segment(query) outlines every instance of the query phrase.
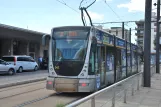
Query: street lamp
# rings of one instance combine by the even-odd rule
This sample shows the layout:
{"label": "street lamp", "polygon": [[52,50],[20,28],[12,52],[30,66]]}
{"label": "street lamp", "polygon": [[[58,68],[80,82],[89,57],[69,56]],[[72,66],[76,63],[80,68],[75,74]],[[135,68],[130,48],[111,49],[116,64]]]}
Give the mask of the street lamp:
{"label": "street lamp", "polygon": [[160,29],[161,25],[160,27],[161,22],[160,15],[158,19],[160,20],[158,20],[157,29],[156,42],[156,73],[160,73]]}
{"label": "street lamp", "polygon": [[[160,34],[161,30],[160,32],[161,26],[161,18],[159,21],[159,60],[160,60]],[[160,62],[160,61],[159,61],[159,62]]]}
{"label": "street lamp", "polygon": [[160,0],[157,0],[157,3],[154,3],[154,6],[157,6],[157,27],[156,40],[155,38],[156,42],[156,73],[160,73],[159,58],[160,60],[159,55],[160,57],[159,47],[160,35],[159,30],[160,32],[160,22],[161,24],[160,15]]}

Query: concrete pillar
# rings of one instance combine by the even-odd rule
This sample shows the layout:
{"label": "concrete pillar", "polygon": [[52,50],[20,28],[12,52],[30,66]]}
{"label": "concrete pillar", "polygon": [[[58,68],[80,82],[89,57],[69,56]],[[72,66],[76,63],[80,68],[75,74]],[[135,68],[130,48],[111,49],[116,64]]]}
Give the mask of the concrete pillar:
{"label": "concrete pillar", "polygon": [[26,47],[27,51],[27,55],[29,55],[29,46],[30,42],[28,40],[27,43],[27,49]]}
{"label": "concrete pillar", "polygon": [[[7,52],[7,55],[12,55],[12,53],[11,53],[11,48],[13,47],[12,40],[8,40],[8,42],[7,41],[5,42],[4,49],[6,49]],[[12,52],[14,52],[12,51]],[[11,45],[12,45],[12,46]],[[13,50],[13,49],[12,49]]]}
{"label": "concrete pillar", "polygon": [[10,55],[13,55],[13,39],[11,39],[11,43],[10,47],[11,45],[10,51]]}

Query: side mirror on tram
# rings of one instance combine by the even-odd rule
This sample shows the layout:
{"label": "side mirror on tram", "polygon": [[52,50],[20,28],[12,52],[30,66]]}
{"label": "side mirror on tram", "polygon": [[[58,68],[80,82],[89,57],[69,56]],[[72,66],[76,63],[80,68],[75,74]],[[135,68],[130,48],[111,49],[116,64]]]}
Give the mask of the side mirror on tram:
{"label": "side mirror on tram", "polygon": [[48,36],[50,40],[50,35],[43,35],[42,40],[42,45],[45,46],[46,46],[46,40]]}

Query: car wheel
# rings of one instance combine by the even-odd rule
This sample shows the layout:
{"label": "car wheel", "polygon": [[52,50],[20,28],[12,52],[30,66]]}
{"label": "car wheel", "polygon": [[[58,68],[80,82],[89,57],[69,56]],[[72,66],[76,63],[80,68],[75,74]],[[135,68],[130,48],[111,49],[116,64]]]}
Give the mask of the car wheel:
{"label": "car wheel", "polygon": [[16,72],[13,71],[15,70],[11,68],[11,69],[8,70],[8,74],[11,75],[12,75]]}
{"label": "car wheel", "polygon": [[38,66],[35,66],[34,71],[37,71],[38,70]]}
{"label": "car wheel", "polygon": [[22,67],[19,67],[18,72],[21,73],[22,73],[23,69]]}

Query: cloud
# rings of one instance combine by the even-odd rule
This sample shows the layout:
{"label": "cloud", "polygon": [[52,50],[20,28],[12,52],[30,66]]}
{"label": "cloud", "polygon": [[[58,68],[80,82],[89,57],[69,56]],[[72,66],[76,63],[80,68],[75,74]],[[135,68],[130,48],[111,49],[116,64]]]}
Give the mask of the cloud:
{"label": "cloud", "polygon": [[[132,0],[128,3],[122,4],[120,4],[116,7],[121,8],[128,8],[128,12],[144,12],[145,10],[145,0]],[[155,0],[153,0],[153,1],[152,5],[153,4],[157,1]],[[153,8],[155,6],[151,7]]]}
{"label": "cloud", "polygon": [[[102,21],[104,19],[104,15],[103,14],[99,14],[95,12],[89,11],[88,12],[92,20],[98,21]],[[86,18],[88,17],[86,16],[85,16]]]}

